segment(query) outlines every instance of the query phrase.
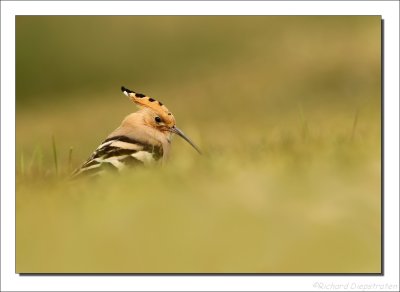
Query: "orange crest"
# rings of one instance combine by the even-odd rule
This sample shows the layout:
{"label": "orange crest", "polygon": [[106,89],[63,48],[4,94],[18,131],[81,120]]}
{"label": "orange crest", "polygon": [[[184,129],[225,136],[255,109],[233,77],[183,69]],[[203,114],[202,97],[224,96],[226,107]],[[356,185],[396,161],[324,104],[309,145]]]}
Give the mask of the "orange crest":
{"label": "orange crest", "polygon": [[167,126],[171,127],[175,125],[175,119],[173,115],[172,114],[163,103],[145,95],[146,94],[137,93],[122,86],[121,89],[123,93],[127,96],[135,103],[140,106],[149,108],[154,111],[157,115],[161,117]]}

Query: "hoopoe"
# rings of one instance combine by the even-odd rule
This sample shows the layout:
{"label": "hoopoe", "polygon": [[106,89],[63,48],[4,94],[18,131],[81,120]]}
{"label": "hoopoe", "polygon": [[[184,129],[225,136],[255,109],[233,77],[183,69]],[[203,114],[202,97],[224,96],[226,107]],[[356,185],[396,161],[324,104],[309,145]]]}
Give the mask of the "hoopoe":
{"label": "hoopoe", "polygon": [[161,102],[140,93],[137,93],[122,86],[121,91],[139,106],[140,110],[125,117],[120,126],[111,133],[98,147],[86,162],[79,168],[73,172],[72,176],[75,177],[84,174],[96,175],[108,170],[120,171],[128,166],[143,165],[147,165],[159,160],[165,161],[169,153],[172,135],[177,134],[185,140],[201,155],[200,149],[176,126],[175,119],[171,112]]}

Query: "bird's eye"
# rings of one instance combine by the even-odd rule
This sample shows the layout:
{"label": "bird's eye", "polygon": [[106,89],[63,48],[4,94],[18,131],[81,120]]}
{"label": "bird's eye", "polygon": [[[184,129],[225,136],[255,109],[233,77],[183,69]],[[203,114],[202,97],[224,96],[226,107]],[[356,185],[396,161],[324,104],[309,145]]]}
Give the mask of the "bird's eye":
{"label": "bird's eye", "polygon": [[159,123],[161,122],[161,118],[157,116],[156,115],[155,120],[158,124]]}

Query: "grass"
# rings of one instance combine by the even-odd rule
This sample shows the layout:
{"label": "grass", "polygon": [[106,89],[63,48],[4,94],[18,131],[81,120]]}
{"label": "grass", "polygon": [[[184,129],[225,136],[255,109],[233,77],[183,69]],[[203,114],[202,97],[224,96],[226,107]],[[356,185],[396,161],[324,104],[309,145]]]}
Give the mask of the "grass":
{"label": "grass", "polygon": [[[82,52],[67,45],[65,51],[57,46],[75,43],[76,34],[63,33],[61,39],[52,33],[55,28],[70,31],[76,24],[89,31],[92,23],[87,19],[41,19],[36,22],[28,18],[17,21],[17,101],[16,246],[16,272],[119,272],[173,272],[352,273],[379,273],[381,257],[381,200],[380,31],[378,18],[279,18],[223,20],[217,24],[213,18],[190,20],[183,18],[139,21],[123,18],[97,22],[103,29],[93,29],[90,34],[99,42],[106,36],[107,42],[103,47],[81,38]],[[99,180],[69,181],[69,174],[84,161],[105,137],[118,126],[123,117],[136,109],[118,92],[121,84],[162,100],[174,114],[178,125],[200,148],[205,155],[200,156],[180,138],[174,138],[170,159],[164,167],[137,168],[117,176],[109,175]],[[41,44],[33,43],[29,51],[21,51],[35,26],[34,34],[50,35],[48,46],[54,49],[45,56],[59,65],[63,78],[54,81],[50,61],[44,65],[45,71],[29,73],[42,67],[30,66],[25,72],[22,67],[40,61]],[[126,42],[148,36],[141,46],[124,46],[120,49],[106,45],[125,32],[131,36]],[[77,85],[92,74],[100,81],[85,88]],[[40,74],[55,82],[44,89],[37,78]],[[72,89],[54,88],[61,79],[73,85]],[[83,70],[73,70],[75,54]],[[93,66],[103,59],[106,70]],[[94,45],[106,51],[109,57],[102,59],[103,50],[94,49]],[[122,63],[125,67],[118,71],[114,66]],[[53,24],[46,32],[43,23]],[[37,87],[28,92],[26,84]],[[130,30],[133,23],[142,29]],[[236,38],[239,30],[244,39]]]}
{"label": "grass", "polygon": [[379,135],[379,128],[372,129],[367,135],[360,133],[352,141],[347,140],[353,130],[350,118],[347,127],[328,133],[314,125],[309,132],[321,132],[303,140],[302,127],[290,133],[266,135],[251,143],[236,145],[230,149],[219,148],[205,149],[205,155],[200,157],[181,141],[173,141],[176,148],[167,166],[145,169],[140,168],[118,176],[106,176],[102,180],[70,182],[66,179],[70,162],[61,163],[60,172],[65,175],[57,177],[56,169],[51,173],[33,180],[26,178],[18,183],[17,211],[17,266],[19,271],[30,272],[265,272],[380,272],[380,170],[379,143],[373,138]]}
{"label": "grass", "polygon": [[53,134],[52,139],[52,146],[54,162],[55,174],[56,175],[58,175],[58,161],[56,145],[55,138]]}

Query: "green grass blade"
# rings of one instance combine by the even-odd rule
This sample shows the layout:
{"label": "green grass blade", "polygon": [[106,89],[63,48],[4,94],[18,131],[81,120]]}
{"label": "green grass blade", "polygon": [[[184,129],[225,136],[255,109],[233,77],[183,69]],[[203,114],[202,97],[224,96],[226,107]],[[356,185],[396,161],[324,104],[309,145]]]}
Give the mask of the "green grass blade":
{"label": "green grass blade", "polygon": [[353,141],[355,136],[356,129],[358,121],[359,110],[357,110],[355,114],[354,120],[353,123],[351,135],[350,140]]}
{"label": "green grass blade", "polygon": [[29,165],[27,169],[28,172],[31,173],[32,173],[32,169],[33,169],[35,165],[36,167],[35,163],[37,164],[38,148],[38,146],[36,146],[32,154]]}
{"label": "green grass blade", "polygon": [[39,144],[38,149],[37,162],[37,166],[38,174],[40,175],[42,174],[43,166],[43,151],[41,146]]}
{"label": "green grass blade", "polygon": [[70,147],[69,151],[68,160],[68,172],[70,173],[72,170],[72,159],[73,147]]}
{"label": "green grass blade", "polygon": [[52,136],[52,143],[53,155],[55,170],[56,175],[58,175],[58,161],[56,145],[55,138],[53,134]]}

